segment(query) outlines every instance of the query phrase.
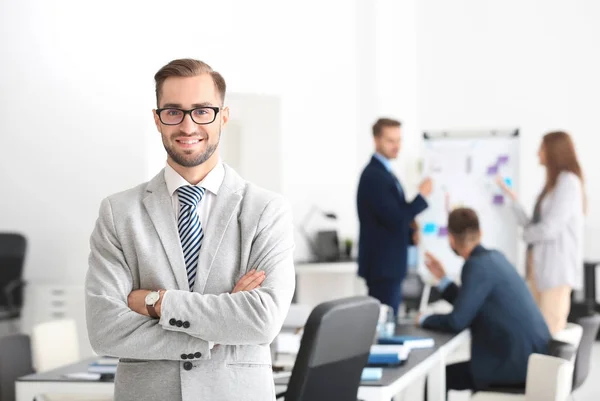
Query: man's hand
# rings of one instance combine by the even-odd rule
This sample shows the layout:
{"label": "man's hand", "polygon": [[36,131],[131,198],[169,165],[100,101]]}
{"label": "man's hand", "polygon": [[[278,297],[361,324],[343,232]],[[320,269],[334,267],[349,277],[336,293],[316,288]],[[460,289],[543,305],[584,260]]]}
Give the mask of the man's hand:
{"label": "man's hand", "polygon": [[433,184],[431,178],[427,177],[429,178],[424,179],[420,185],[419,186],[419,192],[423,197],[427,197],[431,194],[432,190],[432,186]]}
{"label": "man's hand", "polygon": [[444,268],[438,259],[436,259],[430,252],[425,252],[425,264],[429,271],[440,281],[446,274]]}
{"label": "man's hand", "polygon": [[[138,289],[140,290],[135,290],[131,292],[128,296],[128,307],[133,311],[141,315],[150,316],[147,310],[145,302],[145,297],[152,291],[144,289]],[[162,295],[161,298],[162,301]]]}
{"label": "man's hand", "polygon": [[266,275],[264,271],[257,271],[256,269],[252,269],[252,270],[245,274],[236,284],[232,292],[233,293],[244,291],[250,291],[259,287],[265,279]]}
{"label": "man's hand", "polygon": [[419,244],[420,240],[420,229],[419,224],[415,221],[417,220],[413,220],[410,224],[410,228],[413,230],[412,241],[415,246]]}

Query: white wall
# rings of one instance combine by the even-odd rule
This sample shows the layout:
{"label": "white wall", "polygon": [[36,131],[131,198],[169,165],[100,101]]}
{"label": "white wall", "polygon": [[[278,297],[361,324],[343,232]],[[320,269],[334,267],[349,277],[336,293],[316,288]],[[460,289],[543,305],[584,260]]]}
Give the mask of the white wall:
{"label": "white wall", "polygon": [[[277,173],[263,179],[264,186],[279,189],[291,202],[298,221],[311,204],[338,212],[342,231],[355,235],[354,195],[356,179],[356,124],[357,92],[356,3],[308,1],[293,4],[274,1],[183,1],[166,3],[159,1],[109,1],[97,2],[26,0],[0,3],[0,48],[3,54],[0,78],[0,186],[0,230],[22,231],[30,240],[25,276],[32,283],[69,283],[81,286],[87,269],[88,243],[102,197],[148,180],[162,165],[164,153],[150,113],[154,103],[153,74],[172,58],[191,57],[205,60],[226,77],[229,93],[250,95],[273,100],[268,108],[255,107],[272,134],[276,125],[282,135],[276,140],[268,135],[260,137],[259,125],[252,126],[252,139],[244,127],[234,132],[255,150],[264,142],[271,157],[239,160],[251,176],[270,170]],[[232,121],[247,112],[234,109],[239,102],[232,100]],[[298,237],[298,258],[305,258],[308,252]]]}
{"label": "white wall", "polygon": [[[417,169],[420,154],[416,152],[422,140],[418,111],[419,105],[416,101],[419,92],[418,81],[417,36],[417,0],[379,0],[368,3],[374,8],[373,28],[374,36],[373,40],[374,54],[373,60],[374,68],[371,85],[374,89],[373,96],[362,98],[363,102],[373,103],[373,116],[369,124],[369,129],[364,136],[369,138],[369,146],[363,146],[363,158],[370,158],[373,152],[372,138],[370,128],[378,117],[389,117],[401,120],[403,133],[401,153],[395,163],[395,170],[401,178],[404,189],[409,197],[416,195],[416,188],[422,177]],[[361,76],[361,79],[368,82],[366,77]]]}
{"label": "white wall", "polygon": [[536,153],[543,133],[553,129],[565,129],[573,135],[587,179],[586,183],[590,207],[588,219],[591,225],[600,226],[600,210],[596,205],[600,199],[600,183],[595,177],[600,165],[600,160],[597,155],[600,142],[600,123],[598,119],[598,94],[600,90],[600,25],[600,3],[595,1],[525,1],[457,0],[450,2],[442,0],[419,1],[417,15],[418,85],[419,125],[424,129],[521,127],[521,185],[519,192],[527,208],[532,210],[534,198],[543,183],[543,171],[538,165]]}
{"label": "white wall", "polygon": [[[3,117],[0,121],[0,180],[4,196],[0,197],[0,229],[23,231],[31,241],[26,276],[31,279],[82,282],[87,266],[88,241],[102,197],[141,183],[154,173],[148,169],[160,155],[160,138],[153,125],[150,109],[154,106],[153,75],[161,65],[176,57],[196,57],[208,62],[226,77],[230,92],[274,96],[281,99],[281,116],[263,115],[264,120],[281,119],[280,165],[266,165],[281,172],[282,191],[290,200],[300,218],[309,203],[336,210],[350,233],[355,228],[347,222],[354,218],[353,201],[346,195],[355,188],[355,122],[347,117],[356,114],[356,4],[352,2],[326,3],[314,1],[283,5],[275,1],[244,2],[236,1],[185,1],[166,3],[157,1],[123,2],[112,1],[96,2],[25,0],[0,4],[0,47],[4,55],[1,69],[0,104]],[[268,158],[256,158],[263,172]]]}
{"label": "white wall", "polygon": [[[288,35],[285,39],[285,46],[277,49],[281,54],[282,68],[286,78],[283,84],[283,161],[284,193],[292,202],[297,224],[301,224],[310,207],[314,205],[324,210],[337,212],[338,218],[338,227],[343,235],[355,233],[354,193],[356,184],[356,141],[357,85],[356,2],[338,2],[310,1],[308,2],[286,3],[285,22]],[[301,236],[296,236],[297,259],[305,259],[308,255],[307,247]],[[316,217],[311,222],[309,229],[323,227],[327,222]]]}
{"label": "white wall", "polygon": [[[238,164],[237,171],[246,179],[257,185],[276,192],[281,193],[283,188],[282,161],[282,148],[281,99],[275,96],[240,94],[235,93],[228,96],[227,103],[235,112],[223,134],[221,148],[223,160],[228,164],[235,156],[228,152],[237,146],[238,150]],[[239,134],[235,136],[236,129]]]}
{"label": "white wall", "polygon": [[[542,134],[552,128],[565,128],[573,133],[587,176],[591,222],[600,225],[600,212],[593,206],[600,199],[600,185],[593,178],[598,131],[596,94],[600,92],[600,28],[594,23],[600,19],[600,4],[594,1],[497,2],[477,0],[327,1],[308,0],[299,3],[275,1],[164,1],[97,2],[24,0],[0,3],[0,111],[0,230],[23,231],[31,241],[26,277],[40,281],[82,283],[87,266],[88,242],[101,198],[109,194],[136,185],[154,174],[164,156],[150,113],[154,104],[153,75],[160,66],[176,57],[196,57],[208,62],[225,76],[231,93],[278,99],[279,116],[264,115],[265,120],[279,119],[280,141],[269,141],[269,152],[280,151],[278,160],[257,158],[253,173],[277,169],[278,177],[268,177],[293,204],[297,224],[313,204],[338,213],[341,236],[356,236],[355,194],[358,176],[372,151],[370,125],[383,114],[404,121],[404,148],[397,167],[411,193],[420,177],[415,169],[420,153],[420,136],[423,129],[519,126],[522,130],[522,182],[533,182],[520,188],[525,203],[530,206],[543,176],[534,156]],[[307,248],[298,236],[297,258],[306,258]],[[315,218],[312,229],[327,224]]]}

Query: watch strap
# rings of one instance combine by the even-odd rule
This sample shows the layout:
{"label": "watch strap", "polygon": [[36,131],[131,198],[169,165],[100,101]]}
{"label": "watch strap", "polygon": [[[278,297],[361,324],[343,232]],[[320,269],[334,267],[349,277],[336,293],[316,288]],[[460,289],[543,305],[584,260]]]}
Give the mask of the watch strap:
{"label": "watch strap", "polygon": [[155,306],[160,300],[161,292],[161,290],[158,290],[159,297],[155,304],[149,305],[150,304],[146,304],[146,308],[149,314],[152,318],[158,319],[159,317],[156,311]]}

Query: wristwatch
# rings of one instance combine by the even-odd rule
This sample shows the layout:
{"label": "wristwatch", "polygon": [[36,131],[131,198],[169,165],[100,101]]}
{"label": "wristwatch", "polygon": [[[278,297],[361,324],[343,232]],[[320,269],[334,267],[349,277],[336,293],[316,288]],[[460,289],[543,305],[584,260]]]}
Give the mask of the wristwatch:
{"label": "wristwatch", "polygon": [[146,307],[148,312],[151,317],[155,318],[159,318],[155,308],[156,303],[160,300],[160,290],[158,291],[153,291],[146,295],[145,300]]}

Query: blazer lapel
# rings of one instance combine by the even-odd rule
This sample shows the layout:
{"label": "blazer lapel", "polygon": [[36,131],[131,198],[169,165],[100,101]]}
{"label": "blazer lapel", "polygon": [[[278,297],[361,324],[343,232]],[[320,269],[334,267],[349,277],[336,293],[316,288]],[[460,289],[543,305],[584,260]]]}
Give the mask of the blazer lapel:
{"label": "blazer lapel", "polygon": [[169,195],[164,177],[164,169],[150,181],[146,189],[148,195],[144,198],[143,202],[161,241],[177,283],[180,290],[185,290],[189,291],[189,284],[187,278],[184,258],[181,248],[181,244],[172,204],[171,196]]}
{"label": "blazer lapel", "polygon": [[399,199],[405,202],[405,197],[404,193],[403,188],[398,179],[394,173],[387,170],[387,169],[384,165],[377,157],[373,156],[372,155],[371,161],[370,163],[375,167],[381,170],[390,175],[394,182],[398,190],[398,196],[401,198]]}
{"label": "blazer lapel", "polygon": [[205,231],[205,235],[200,254],[197,277],[194,287],[194,291],[204,293],[206,282],[225,233],[228,226],[235,215],[242,197],[241,192],[245,185],[245,181],[232,169],[224,163],[225,173],[224,179],[210,213],[210,219]]}

